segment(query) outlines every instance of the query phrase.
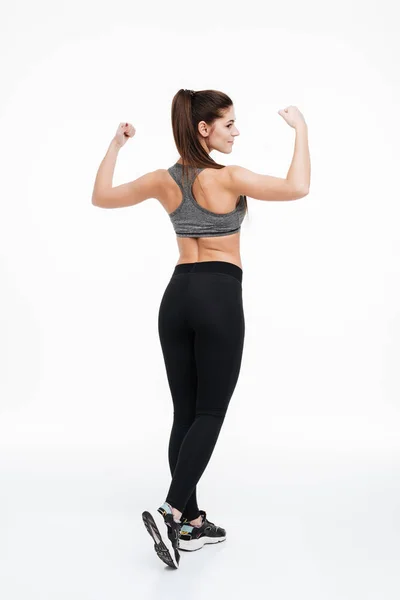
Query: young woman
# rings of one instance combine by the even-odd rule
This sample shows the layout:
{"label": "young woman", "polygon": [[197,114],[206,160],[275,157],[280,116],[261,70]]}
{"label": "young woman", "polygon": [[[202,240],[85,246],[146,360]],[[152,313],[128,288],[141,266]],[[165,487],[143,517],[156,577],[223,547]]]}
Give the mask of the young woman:
{"label": "young woman", "polygon": [[213,90],[195,91],[180,89],[172,101],[172,127],[175,142],[180,158],[173,166],[148,173],[131,182],[112,188],[113,174],[118,153],[127,140],[135,135],[135,129],[129,122],[120,124],[97,173],[92,198],[94,206],[109,208],[132,206],[150,198],[156,198],[168,213],[177,238],[180,256],[161,300],[158,317],[158,329],[174,410],[168,452],[172,480],[164,503],[153,513],[144,510],[142,517],[160,560],[178,569],[180,557],[178,549],[197,550],[207,544],[225,540],[226,532],[207,519],[206,512],[198,508],[196,487],[211,457],[239,376],[244,342],[245,326],[242,298],[242,283],[243,273],[240,255],[240,230],[247,208],[247,196],[260,200],[295,200],[308,195],[310,180],[310,165],[307,124],[297,107],[290,106],[278,112],[296,132],[294,156],[286,178],[258,174],[237,165],[227,166],[216,163],[210,155],[213,150],[229,155],[239,134],[232,100],[224,93]]}

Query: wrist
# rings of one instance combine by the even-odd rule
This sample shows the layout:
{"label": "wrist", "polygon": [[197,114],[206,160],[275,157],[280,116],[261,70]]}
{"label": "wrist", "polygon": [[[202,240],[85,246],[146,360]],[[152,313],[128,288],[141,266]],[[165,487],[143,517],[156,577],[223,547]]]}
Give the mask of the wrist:
{"label": "wrist", "polygon": [[110,148],[111,147],[118,151],[119,150],[123,147],[122,146],[114,136],[110,144]]}
{"label": "wrist", "polygon": [[301,122],[297,124],[296,124],[295,128],[296,132],[299,131],[307,131],[308,129],[307,124],[305,122]]}

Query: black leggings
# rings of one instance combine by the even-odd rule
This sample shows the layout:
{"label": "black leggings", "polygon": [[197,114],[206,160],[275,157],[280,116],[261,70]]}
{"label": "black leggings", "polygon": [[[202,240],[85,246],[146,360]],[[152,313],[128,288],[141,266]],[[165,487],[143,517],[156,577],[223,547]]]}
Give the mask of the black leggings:
{"label": "black leggings", "polygon": [[182,518],[196,519],[199,515],[196,493],[196,487],[210,459],[221,429],[229,403],[239,376],[244,342],[245,326],[242,298],[242,268],[232,263],[221,260],[177,264],[161,300],[158,319],[158,330],[174,408],[173,421],[168,450],[168,456],[172,480],[166,499],[168,503],[183,513]]}

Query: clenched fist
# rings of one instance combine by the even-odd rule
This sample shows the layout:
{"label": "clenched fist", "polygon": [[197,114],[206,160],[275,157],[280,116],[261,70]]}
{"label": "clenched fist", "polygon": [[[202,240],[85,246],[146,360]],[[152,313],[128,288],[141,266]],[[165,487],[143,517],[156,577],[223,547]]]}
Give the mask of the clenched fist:
{"label": "clenched fist", "polygon": [[120,147],[124,145],[128,139],[133,137],[135,135],[136,131],[133,125],[129,123],[120,123],[117,130],[114,138]]}
{"label": "clenched fist", "polygon": [[278,111],[278,113],[293,129],[300,125],[305,124],[305,120],[303,115],[297,107],[292,105]]}

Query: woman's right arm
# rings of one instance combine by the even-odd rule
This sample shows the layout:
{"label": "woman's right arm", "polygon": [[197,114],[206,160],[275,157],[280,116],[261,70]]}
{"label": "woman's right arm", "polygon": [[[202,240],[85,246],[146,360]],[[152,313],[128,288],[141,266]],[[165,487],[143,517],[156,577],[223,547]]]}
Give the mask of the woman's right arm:
{"label": "woman's right arm", "polygon": [[296,187],[303,188],[308,194],[310,186],[310,177],[311,171],[309,147],[308,146],[308,129],[306,123],[299,123],[296,127],[295,147],[292,162],[287,175],[286,179],[291,182]]}
{"label": "woman's right arm", "polygon": [[296,134],[295,145],[293,158],[289,169],[286,178],[273,177],[268,175],[258,174],[247,169],[236,165],[227,166],[226,169],[229,176],[228,184],[230,188],[235,195],[243,194],[254,199],[275,201],[282,200],[295,200],[304,197],[309,193],[310,183],[310,157],[308,145],[308,129],[306,123],[300,123],[295,126]]}

